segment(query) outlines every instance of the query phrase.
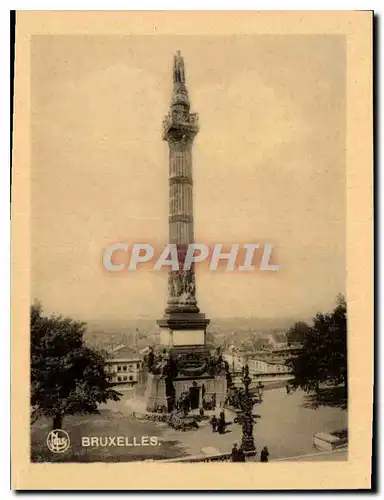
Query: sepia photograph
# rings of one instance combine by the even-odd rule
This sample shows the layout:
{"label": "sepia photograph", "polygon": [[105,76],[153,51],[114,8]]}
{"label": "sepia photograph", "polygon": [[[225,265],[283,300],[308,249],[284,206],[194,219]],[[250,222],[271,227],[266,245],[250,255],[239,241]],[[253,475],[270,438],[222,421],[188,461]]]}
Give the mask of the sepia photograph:
{"label": "sepia photograph", "polygon": [[[304,464],[337,466],[351,462],[350,437],[359,427],[351,419],[351,342],[350,308],[357,306],[349,287],[351,242],[348,238],[348,39],[341,30],[328,32],[228,32],[198,33],[177,31],[158,33],[156,25],[151,33],[129,32],[109,33],[55,32],[31,33],[28,46],[29,114],[29,235],[28,288],[22,305],[27,326],[23,339],[30,365],[22,375],[29,407],[29,464],[140,464],[145,468],[183,464],[214,464],[246,462],[259,475],[269,474],[268,468]],[[289,22],[289,13],[279,12],[280,23]],[[360,168],[371,174],[369,162]]]}

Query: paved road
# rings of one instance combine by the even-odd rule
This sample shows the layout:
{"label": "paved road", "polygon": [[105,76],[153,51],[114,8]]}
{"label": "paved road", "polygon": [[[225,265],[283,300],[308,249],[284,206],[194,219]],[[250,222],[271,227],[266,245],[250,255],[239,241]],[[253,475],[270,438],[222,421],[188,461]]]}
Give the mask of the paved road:
{"label": "paved road", "polygon": [[[262,404],[255,405],[253,413],[260,416],[254,426],[254,433],[255,443],[258,451],[264,446],[268,446],[271,460],[281,458],[312,454],[316,452],[313,443],[313,435],[318,432],[329,432],[347,427],[347,412],[338,408],[328,407],[320,407],[316,409],[308,408],[308,396],[300,390],[287,395],[285,389],[277,389],[264,392]],[[230,451],[234,442],[241,443],[241,426],[237,424],[228,425],[227,434],[221,435],[212,432],[208,421],[200,423],[200,428],[195,431],[180,432],[169,428],[166,424],[162,424],[162,441],[178,441],[178,445],[189,455],[200,455],[203,448],[210,447],[217,449],[222,454]],[[233,420],[233,414],[227,411],[227,420]],[[338,455],[335,459],[339,459]]]}
{"label": "paved road", "polygon": [[261,415],[254,429],[254,436],[259,448],[266,445],[269,449],[271,459],[310,454],[315,451],[312,441],[313,435],[318,432],[329,432],[347,427],[348,418],[345,410],[332,407],[321,407],[314,409],[306,407],[309,398],[301,390],[287,395],[285,389],[278,389],[264,392],[263,403],[254,407],[254,413]]}

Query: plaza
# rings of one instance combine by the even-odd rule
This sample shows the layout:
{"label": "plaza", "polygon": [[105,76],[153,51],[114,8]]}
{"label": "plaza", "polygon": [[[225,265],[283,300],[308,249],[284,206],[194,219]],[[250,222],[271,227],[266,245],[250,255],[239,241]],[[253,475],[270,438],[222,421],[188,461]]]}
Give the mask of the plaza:
{"label": "plaza", "polygon": [[[240,443],[242,433],[240,425],[233,423],[233,413],[226,410],[226,420],[230,423],[225,434],[213,433],[208,419],[203,420],[196,429],[183,432],[172,429],[162,422],[142,421],[138,418],[142,404],[141,397],[135,397],[133,390],[127,390],[120,402],[111,402],[100,407],[100,415],[66,417],[64,426],[71,439],[71,449],[69,453],[55,456],[56,461],[83,462],[105,461],[114,462],[178,459],[200,456],[207,454],[220,454],[229,453],[234,443]],[[270,454],[270,460],[293,459],[339,460],[347,458],[347,453],[321,454],[313,447],[313,435],[318,432],[329,432],[347,427],[347,410],[338,407],[320,406],[315,410],[310,403],[311,397],[300,391],[287,394],[285,388],[265,390],[263,398],[263,402],[255,405],[253,412],[257,416],[253,434],[257,451],[264,446],[268,447]],[[86,448],[81,446],[82,436],[125,436],[139,440],[144,436],[157,436],[158,447],[120,447]],[[45,440],[50,428],[50,422],[41,419],[32,426],[32,461],[44,461]],[[52,462],[52,454],[47,459]]]}

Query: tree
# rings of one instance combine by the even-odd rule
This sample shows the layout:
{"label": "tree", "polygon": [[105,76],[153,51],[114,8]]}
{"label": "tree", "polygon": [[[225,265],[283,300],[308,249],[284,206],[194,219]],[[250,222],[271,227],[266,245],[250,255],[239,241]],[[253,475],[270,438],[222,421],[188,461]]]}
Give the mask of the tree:
{"label": "tree", "polygon": [[86,345],[83,338],[87,324],[67,318],[53,316],[47,317],[43,316],[41,303],[36,302],[31,308],[30,324],[31,328],[31,391],[32,423],[42,416],[53,419],[53,429],[62,428],[64,415],[80,413],[98,413],[98,404],[111,400],[118,401],[122,395],[113,389],[106,370],[106,352],[92,349]]}
{"label": "tree", "polygon": [[310,328],[308,324],[302,321],[298,321],[287,331],[286,336],[287,341],[288,345],[292,344],[293,343],[303,343],[306,336]]}
{"label": "tree", "polygon": [[299,387],[308,392],[315,390],[318,391],[320,383],[325,383],[329,385],[337,385],[343,382],[346,398],[348,389],[347,350],[347,307],[344,297],[338,295],[336,308],[330,313],[318,313],[313,321],[313,326],[308,329],[303,341],[303,349],[298,355],[294,355],[289,359],[287,363],[291,367],[294,378],[293,385]]}
{"label": "tree", "polygon": [[344,383],[345,395],[347,398],[348,386],[348,374],[347,351],[347,307],[345,299],[342,295],[338,295],[337,300],[337,304],[330,318],[327,340],[328,341],[327,352],[329,356],[328,361],[328,379],[329,383],[336,384]]}

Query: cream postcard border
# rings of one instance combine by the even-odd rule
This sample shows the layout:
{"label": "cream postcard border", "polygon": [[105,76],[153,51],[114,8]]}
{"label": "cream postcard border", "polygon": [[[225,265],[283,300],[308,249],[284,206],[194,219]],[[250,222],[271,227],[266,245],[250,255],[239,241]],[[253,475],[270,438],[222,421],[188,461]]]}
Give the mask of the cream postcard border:
{"label": "cream postcard border", "polygon": [[[189,12],[91,11],[18,11],[16,17],[16,40],[14,96],[14,127],[12,219],[12,489],[66,490],[70,489],[153,490],[318,489],[353,489],[370,488],[373,382],[373,187],[372,28],[372,12],[307,11],[256,12],[193,11]],[[269,34],[342,34],[346,35],[347,63],[347,270],[349,385],[349,459],[345,462],[272,462],[267,466],[259,464],[166,464],[152,463],[30,464],[29,367],[30,239],[30,36],[34,34],[95,34],[138,35]]]}

